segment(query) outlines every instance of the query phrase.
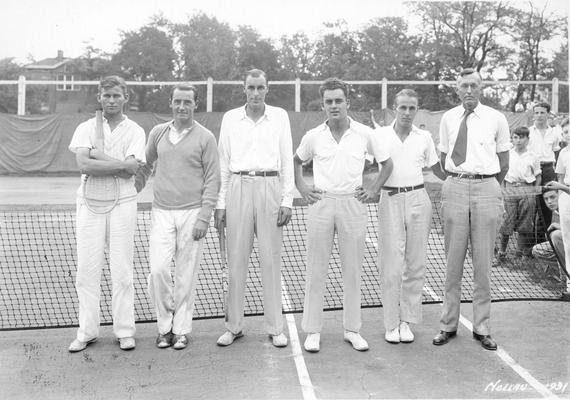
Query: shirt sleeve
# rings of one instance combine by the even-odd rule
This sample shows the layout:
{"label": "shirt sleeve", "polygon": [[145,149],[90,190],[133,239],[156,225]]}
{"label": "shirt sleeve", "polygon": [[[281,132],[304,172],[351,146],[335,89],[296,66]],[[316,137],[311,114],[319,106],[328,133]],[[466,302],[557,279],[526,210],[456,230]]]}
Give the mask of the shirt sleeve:
{"label": "shirt sleeve", "polygon": [[562,139],[562,131],[560,126],[556,126],[552,128],[555,138],[552,149],[555,152],[560,151],[561,147],[560,148],[560,143]]}
{"label": "shirt sleeve", "polygon": [[381,134],[377,133],[370,129],[366,129],[367,141],[367,149],[368,153],[373,154],[378,163],[381,163],[387,160],[390,156],[390,150],[388,146],[382,145],[380,138]]}
{"label": "shirt sleeve", "polygon": [[197,219],[209,223],[213,209],[216,207],[221,178],[220,175],[220,167],[218,150],[216,144],[215,138],[212,134],[208,132],[204,141],[202,155],[202,162],[204,171],[204,185],[202,195],[202,202],[201,209],[198,215]]}
{"label": "shirt sleeve", "polygon": [[312,143],[311,134],[309,130],[301,139],[301,142],[298,147],[296,151],[296,156],[304,162],[311,160],[314,156],[312,148]]}
{"label": "shirt sleeve", "polygon": [[225,199],[228,185],[231,177],[231,172],[229,168],[230,157],[229,136],[229,126],[230,124],[227,112],[222,119],[219,138],[218,149],[221,181],[220,184],[220,190],[218,195],[218,199],[216,207],[218,209],[226,209],[226,204]]}
{"label": "shirt sleeve", "polygon": [[449,154],[449,138],[450,134],[448,128],[447,120],[449,113],[444,113],[440,121],[439,136],[439,141],[438,148],[441,153]]}
{"label": "shirt sleeve", "polygon": [[507,119],[502,113],[498,112],[499,113],[497,123],[496,148],[496,152],[500,153],[508,151],[512,148],[512,144],[510,138],[510,131]]}
{"label": "shirt sleeve", "polygon": [[425,135],[426,141],[426,149],[424,155],[425,164],[424,166],[429,168],[436,164],[439,160],[435,149],[435,145],[432,138],[430,133],[427,130]]}
{"label": "shirt sleeve", "polygon": [[293,201],[294,181],[294,174],[292,150],[292,136],[289,118],[287,113],[284,109],[282,112],[283,116],[282,128],[279,140],[281,173],[282,185],[282,199],[281,206],[292,208]]}
{"label": "shirt sleeve", "polygon": [[145,162],[146,159],[145,154],[145,145],[146,137],[144,131],[139,125],[135,124],[132,128],[132,134],[130,143],[125,154],[125,158],[130,156],[134,156],[138,160]]}
{"label": "shirt sleeve", "polygon": [[79,148],[87,148],[91,149],[93,147],[90,138],[90,134],[94,127],[94,120],[90,120],[82,123],[77,127],[74,133],[71,141],[69,145],[69,150],[76,153]]}

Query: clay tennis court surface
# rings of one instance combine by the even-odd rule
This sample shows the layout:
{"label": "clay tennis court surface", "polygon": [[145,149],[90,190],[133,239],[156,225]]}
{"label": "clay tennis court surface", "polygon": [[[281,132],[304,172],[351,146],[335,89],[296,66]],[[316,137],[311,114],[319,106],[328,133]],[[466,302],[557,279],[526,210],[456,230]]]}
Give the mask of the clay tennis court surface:
{"label": "clay tennis court surface", "polygon": [[[222,318],[195,321],[190,343],[186,350],[159,349],[154,346],[156,328],[154,323],[137,323],[137,349],[129,352],[120,351],[109,326],[103,326],[99,340],[82,353],[68,354],[67,347],[75,335],[75,328],[0,331],[0,399],[330,399],[433,398],[570,398],[570,303],[555,301],[509,301],[492,303],[492,332],[499,345],[498,352],[485,351],[471,336],[471,303],[462,304],[462,320],[457,337],[444,346],[433,346],[431,341],[438,329],[440,304],[424,305],[424,322],[414,328],[415,343],[394,345],[385,342],[381,308],[364,309],[361,334],[369,341],[370,351],[355,352],[342,338],[342,313],[338,311],[325,312],[320,353],[310,354],[301,349],[305,335],[300,329],[301,314],[288,314],[285,318],[286,333],[290,338],[289,347],[276,349],[263,331],[262,317],[246,317],[245,336],[226,348],[217,347],[216,339],[224,330]],[[34,178],[0,177],[0,204],[73,204],[79,177]],[[147,187],[138,200],[145,203],[153,198]]]}

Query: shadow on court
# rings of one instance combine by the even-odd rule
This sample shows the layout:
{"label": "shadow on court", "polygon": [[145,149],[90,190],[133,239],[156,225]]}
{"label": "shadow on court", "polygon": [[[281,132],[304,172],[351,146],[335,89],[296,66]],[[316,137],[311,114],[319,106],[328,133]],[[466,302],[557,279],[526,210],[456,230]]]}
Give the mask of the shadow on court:
{"label": "shadow on court", "polygon": [[[565,398],[570,397],[570,303],[551,301],[493,303],[493,335],[500,345],[500,352],[485,351],[464,326],[460,326],[457,337],[444,346],[433,346],[431,341],[437,330],[440,305],[424,305],[424,323],[415,328],[415,343],[394,345],[383,340],[382,308],[364,309],[362,333],[370,345],[370,351],[359,353],[342,340],[342,312],[326,312],[320,352],[312,355],[303,351],[295,357],[294,345],[281,349],[274,348],[264,331],[262,317],[246,317],[245,336],[225,349],[214,344],[223,330],[223,319],[195,321],[190,346],[186,350],[160,349],[155,347],[156,326],[152,323],[137,324],[137,348],[129,352],[120,351],[109,326],[102,327],[100,340],[80,353],[68,354],[67,347],[75,334],[75,329],[55,329],[8,331],[0,331],[0,399],[175,399],[303,399],[307,392],[303,392],[297,372],[298,362],[303,361],[316,398],[322,399],[441,398],[541,398],[550,395]],[[464,303],[461,312],[467,319],[471,320],[471,303]],[[301,314],[295,314],[294,318],[299,332]],[[300,331],[301,346],[306,335]]]}

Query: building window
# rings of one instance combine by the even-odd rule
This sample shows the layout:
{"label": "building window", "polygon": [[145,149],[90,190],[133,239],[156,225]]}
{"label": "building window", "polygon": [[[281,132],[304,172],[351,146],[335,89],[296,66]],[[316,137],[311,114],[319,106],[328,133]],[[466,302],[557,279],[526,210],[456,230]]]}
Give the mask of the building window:
{"label": "building window", "polygon": [[75,85],[74,84],[74,76],[69,74],[58,74],[57,77],[57,81],[62,82],[58,84],[57,83],[56,90],[59,91],[79,91],[79,87]]}

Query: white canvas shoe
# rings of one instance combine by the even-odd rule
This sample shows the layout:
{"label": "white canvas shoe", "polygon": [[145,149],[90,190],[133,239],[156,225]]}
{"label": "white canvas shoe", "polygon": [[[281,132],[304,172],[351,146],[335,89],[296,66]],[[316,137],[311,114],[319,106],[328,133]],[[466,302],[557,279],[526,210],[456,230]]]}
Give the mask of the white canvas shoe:
{"label": "white canvas shoe", "polygon": [[318,352],[320,349],[320,333],[309,333],[304,343],[304,347],[306,351],[311,352]]}
{"label": "white canvas shoe", "polygon": [[219,337],[217,341],[217,345],[222,346],[228,346],[232,344],[235,340],[235,339],[239,338],[243,336],[243,334],[241,331],[236,334],[235,334],[230,331],[226,331],[224,334]]}
{"label": "white canvas shoe", "polygon": [[69,352],[77,352],[85,350],[88,345],[95,342],[98,338],[94,338],[87,341],[81,341],[77,339],[76,339],[70,344],[69,349],[68,347]]}
{"label": "white canvas shoe", "polygon": [[351,343],[353,348],[358,351],[365,351],[369,349],[369,347],[367,341],[358,333],[357,332],[345,331],[344,334],[344,340]]}
{"label": "white canvas shoe", "polygon": [[404,343],[410,343],[414,341],[414,335],[410,328],[408,323],[402,321],[400,324],[399,331],[400,337],[400,341]]}
{"label": "white canvas shoe", "polygon": [[126,351],[134,349],[136,345],[135,340],[133,337],[128,337],[124,338],[119,338],[119,346],[121,350],[125,350]]}
{"label": "white canvas shoe", "polygon": [[283,333],[278,334],[280,335],[271,335],[272,340],[272,344],[276,347],[286,347],[288,343],[288,340],[285,334]]}
{"label": "white canvas shoe", "polygon": [[399,328],[397,327],[389,331],[386,331],[385,336],[385,340],[390,343],[399,343],[400,341],[400,335]]}

